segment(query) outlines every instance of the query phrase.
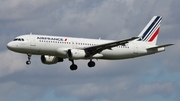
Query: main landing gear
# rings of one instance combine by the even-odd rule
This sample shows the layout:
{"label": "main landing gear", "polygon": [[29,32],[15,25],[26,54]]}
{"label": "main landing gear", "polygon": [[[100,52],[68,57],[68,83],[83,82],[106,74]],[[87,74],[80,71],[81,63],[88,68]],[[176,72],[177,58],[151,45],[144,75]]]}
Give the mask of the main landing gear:
{"label": "main landing gear", "polygon": [[90,67],[94,67],[95,65],[95,63],[96,62],[92,61],[92,56],[90,56],[90,61],[88,63],[89,68]]}
{"label": "main landing gear", "polygon": [[72,59],[69,60],[73,63],[72,64],[70,67],[71,70],[74,71],[72,70],[77,70],[78,66],[75,64],[74,65],[74,60],[70,60]]}
{"label": "main landing gear", "polygon": [[[74,60],[69,60],[72,62],[72,66],[71,64],[70,68],[72,71],[77,70],[78,67],[75,63],[74,65]],[[91,60],[88,62],[88,67],[94,67],[95,66],[95,62]]]}
{"label": "main landing gear", "polygon": [[26,64],[29,65],[31,64],[30,58],[31,60],[31,54],[27,54],[28,56],[28,61],[26,61]]}
{"label": "main landing gear", "polygon": [[88,62],[88,66],[90,67],[94,67],[95,66],[95,62],[91,60]]}

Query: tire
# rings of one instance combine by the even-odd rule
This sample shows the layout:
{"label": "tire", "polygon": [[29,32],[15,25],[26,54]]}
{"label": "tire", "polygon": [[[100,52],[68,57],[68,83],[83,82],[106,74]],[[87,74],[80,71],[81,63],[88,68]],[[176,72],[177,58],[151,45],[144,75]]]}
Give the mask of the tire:
{"label": "tire", "polygon": [[74,64],[73,63],[70,67],[70,68],[72,71],[77,70],[78,66]]}
{"label": "tire", "polygon": [[94,61],[90,61],[89,63],[88,61],[88,66],[90,67],[94,67],[95,66],[95,62]]}

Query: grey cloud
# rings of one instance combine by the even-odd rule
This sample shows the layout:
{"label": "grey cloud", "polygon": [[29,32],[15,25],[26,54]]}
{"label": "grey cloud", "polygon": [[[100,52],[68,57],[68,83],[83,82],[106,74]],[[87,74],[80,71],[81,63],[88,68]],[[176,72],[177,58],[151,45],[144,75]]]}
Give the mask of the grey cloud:
{"label": "grey cloud", "polygon": [[[23,59],[19,54],[15,54],[9,51],[3,51],[5,52],[1,52],[0,55],[2,58],[0,62],[1,66],[0,71],[0,77],[2,77],[10,74],[16,71],[22,70],[24,66],[24,65],[20,63],[24,60]],[[18,60],[15,59],[18,58]]]}
{"label": "grey cloud", "polygon": [[[56,93],[57,96],[72,96],[80,98],[81,101],[85,100],[88,101],[93,101],[96,99],[101,99],[99,98],[107,99],[111,101],[113,100],[114,101],[123,100],[128,101],[135,100],[139,99],[139,100],[149,96],[156,95],[162,96],[163,97],[167,99],[171,98],[175,93],[176,98],[179,95],[174,92],[177,92],[179,88],[179,86],[177,86],[170,82],[152,83],[148,84],[136,82],[136,80],[131,79],[127,77],[123,78],[121,76],[118,80],[118,78],[115,79],[115,81],[107,79],[109,81],[105,83],[98,82],[100,83],[91,83],[75,85],[60,86],[57,90]],[[113,94],[113,98],[112,96]]]}
{"label": "grey cloud", "polygon": [[153,93],[157,93],[158,95],[159,91],[161,93],[165,93],[164,97],[171,96],[172,96],[172,94],[175,90],[174,85],[171,83],[155,83],[153,84],[145,84],[140,86],[138,90],[138,94],[139,93],[142,95],[148,95]]}

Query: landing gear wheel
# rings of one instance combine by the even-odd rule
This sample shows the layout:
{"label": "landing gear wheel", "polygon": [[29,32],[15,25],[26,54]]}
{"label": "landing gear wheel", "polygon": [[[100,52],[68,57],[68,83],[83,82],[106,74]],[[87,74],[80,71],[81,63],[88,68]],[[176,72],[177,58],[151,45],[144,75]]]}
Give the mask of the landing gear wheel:
{"label": "landing gear wheel", "polygon": [[29,65],[31,64],[31,61],[26,61],[26,64]]}
{"label": "landing gear wheel", "polygon": [[77,70],[78,66],[76,64],[72,64],[70,67],[71,70],[74,71],[72,70]]}
{"label": "landing gear wheel", "polygon": [[31,64],[30,58],[31,60],[31,54],[27,54],[28,56],[28,61],[26,61],[26,64],[29,65]]}
{"label": "landing gear wheel", "polygon": [[74,65],[74,60],[73,59],[69,59],[70,62],[71,60],[72,64],[70,67],[71,70],[74,71],[72,70],[77,70],[78,67],[75,63]]}
{"label": "landing gear wheel", "polygon": [[95,66],[95,62],[94,61],[90,61],[89,63],[88,61],[88,66],[90,67],[94,67]]}

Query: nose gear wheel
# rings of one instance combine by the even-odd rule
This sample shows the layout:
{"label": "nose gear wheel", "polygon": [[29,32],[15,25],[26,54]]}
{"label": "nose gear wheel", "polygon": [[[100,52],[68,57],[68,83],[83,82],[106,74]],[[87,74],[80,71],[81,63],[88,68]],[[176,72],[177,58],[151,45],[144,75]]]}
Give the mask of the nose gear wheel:
{"label": "nose gear wheel", "polygon": [[29,65],[31,64],[30,58],[31,60],[31,54],[27,54],[28,56],[28,61],[26,61],[26,64]]}

